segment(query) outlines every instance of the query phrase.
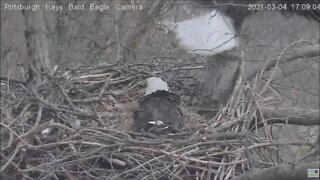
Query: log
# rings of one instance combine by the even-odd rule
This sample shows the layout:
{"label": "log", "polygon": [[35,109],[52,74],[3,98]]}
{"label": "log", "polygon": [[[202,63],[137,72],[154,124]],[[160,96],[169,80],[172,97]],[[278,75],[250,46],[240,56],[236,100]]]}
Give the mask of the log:
{"label": "log", "polygon": [[307,176],[307,169],[318,169],[319,167],[319,161],[317,162],[313,162],[297,164],[281,164],[270,168],[260,169],[255,169],[251,171],[248,173],[232,178],[232,180],[268,180],[272,179],[291,180],[304,180],[308,179]]}
{"label": "log", "polygon": [[268,124],[272,124],[281,123],[286,124],[301,125],[308,126],[319,125],[320,123],[319,113],[320,111],[315,109],[305,109],[297,107],[276,108],[267,107],[262,109],[263,114],[265,119],[266,119]]}

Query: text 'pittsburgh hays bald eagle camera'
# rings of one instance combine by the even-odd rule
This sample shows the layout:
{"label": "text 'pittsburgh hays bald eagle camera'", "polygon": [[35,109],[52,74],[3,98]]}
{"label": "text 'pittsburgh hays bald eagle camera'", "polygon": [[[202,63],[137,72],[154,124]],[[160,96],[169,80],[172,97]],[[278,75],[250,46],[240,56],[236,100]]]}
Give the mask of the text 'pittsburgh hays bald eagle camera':
{"label": "text 'pittsburgh hays bald eagle camera'", "polygon": [[167,83],[161,79],[156,77],[151,77],[146,80],[147,82],[147,86],[145,95],[139,100],[139,105],[138,109],[134,113],[134,127],[135,131],[142,131],[156,134],[158,135],[179,132],[183,126],[184,122],[183,105],[179,96],[170,92]]}

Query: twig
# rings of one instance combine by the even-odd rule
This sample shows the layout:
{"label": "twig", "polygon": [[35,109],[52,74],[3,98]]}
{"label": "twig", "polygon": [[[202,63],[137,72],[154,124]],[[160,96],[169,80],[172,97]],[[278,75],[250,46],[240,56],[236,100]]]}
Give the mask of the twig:
{"label": "twig", "polygon": [[85,117],[93,117],[95,118],[96,116],[84,113],[74,111],[61,108],[55,107],[57,106],[52,105],[48,102],[39,96],[34,88],[31,88],[31,91],[34,96],[43,104],[49,108],[53,109],[54,110],[62,112],[71,114],[76,116]]}

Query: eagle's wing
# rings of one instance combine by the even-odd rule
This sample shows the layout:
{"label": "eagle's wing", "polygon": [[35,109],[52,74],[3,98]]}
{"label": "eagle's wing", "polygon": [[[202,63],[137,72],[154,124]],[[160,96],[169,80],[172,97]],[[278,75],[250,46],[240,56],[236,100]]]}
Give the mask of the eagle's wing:
{"label": "eagle's wing", "polygon": [[180,130],[183,126],[184,122],[184,118],[182,108],[182,103],[179,96],[174,94],[167,91],[157,91],[144,97],[140,99],[139,104],[139,108],[135,111],[134,116],[134,128],[137,132],[143,130],[147,132],[153,130],[150,132],[156,132],[156,130],[162,130],[155,134],[159,134],[170,132],[176,132]]}

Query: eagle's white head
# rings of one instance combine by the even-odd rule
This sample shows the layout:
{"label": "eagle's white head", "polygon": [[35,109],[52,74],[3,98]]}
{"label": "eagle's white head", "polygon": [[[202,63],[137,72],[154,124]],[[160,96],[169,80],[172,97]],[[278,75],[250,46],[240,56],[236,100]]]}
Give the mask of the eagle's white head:
{"label": "eagle's white head", "polygon": [[147,86],[145,95],[148,95],[155,92],[159,90],[169,91],[169,87],[168,84],[161,79],[157,77],[151,77],[147,79],[146,78]]}

